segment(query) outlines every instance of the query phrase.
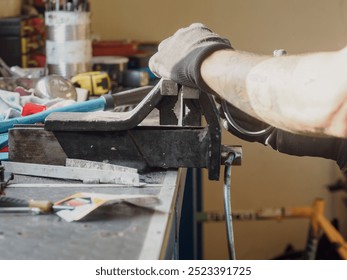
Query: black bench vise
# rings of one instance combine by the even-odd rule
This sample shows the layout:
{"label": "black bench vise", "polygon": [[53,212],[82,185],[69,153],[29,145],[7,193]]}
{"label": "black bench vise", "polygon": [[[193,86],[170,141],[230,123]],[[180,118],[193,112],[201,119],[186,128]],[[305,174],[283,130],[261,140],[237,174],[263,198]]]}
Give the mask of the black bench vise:
{"label": "black bench vise", "polygon": [[[84,113],[66,112],[52,113],[46,118],[44,126],[18,126],[9,130],[9,161],[65,165],[66,158],[81,159],[104,162],[136,168],[141,172],[155,168],[177,168],[181,167],[202,168],[207,168],[209,179],[218,181],[220,174],[220,165],[223,164],[224,156],[240,148],[221,146],[221,129],[219,121],[219,114],[211,95],[192,88],[180,86],[169,80],[161,79],[132,110],[126,112],[102,111]],[[206,125],[202,126],[202,117],[204,117]],[[113,96],[117,99],[117,93]],[[233,164],[239,164],[236,160]]]}

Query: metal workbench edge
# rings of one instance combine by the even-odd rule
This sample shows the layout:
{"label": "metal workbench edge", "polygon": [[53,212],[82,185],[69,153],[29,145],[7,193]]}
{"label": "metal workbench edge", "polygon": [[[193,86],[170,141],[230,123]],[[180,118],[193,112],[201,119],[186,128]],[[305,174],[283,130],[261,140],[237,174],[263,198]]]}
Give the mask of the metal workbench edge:
{"label": "metal workbench edge", "polygon": [[[185,168],[180,168],[176,171],[167,171],[163,186],[158,196],[162,201],[166,201],[167,205],[162,205],[159,210],[167,209],[168,213],[162,213],[159,215],[154,215],[151,219],[143,247],[139,256],[139,259],[173,259],[177,258],[178,250],[178,235],[181,211],[186,177],[187,169]],[[166,224],[166,228],[164,229],[159,225]],[[173,197],[170,199],[162,199],[166,197]]]}

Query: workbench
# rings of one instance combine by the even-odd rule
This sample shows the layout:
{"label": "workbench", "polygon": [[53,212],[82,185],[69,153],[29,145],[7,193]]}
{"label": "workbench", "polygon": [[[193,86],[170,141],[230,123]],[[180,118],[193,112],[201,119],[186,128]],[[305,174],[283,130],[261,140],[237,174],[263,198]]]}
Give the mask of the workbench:
{"label": "workbench", "polygon": [[24,176],[15,178],[15,187],[10,185],[5,191],[7,196],[25,199],[46,200],[57,201],[79,192],[90,192],[112,194],[137,194],[156,195],[160,200],[160,204],[153,209],[133,206],[125,203],[119,203],[99,208],[84,220],[76,222],[66,222],[54,214],[4,213],[0,213],[0,259],[15,260],[27,260],[32,259],[39,260],[52,259],[85,260],[107,260],[168,259],[177,258],[177,240],[186,173],[186,169],[152,171],[141,176],[148,183],[140,187],[105,184],[80,186],[70,182],[45,181],[36,177]]}
{"label": "workbench", "polygon": [[[125,97],[135,94],[146,94],[131,111],[61,112],[52,112],[48,115],[34,114],[36,124],[39,117],[44,119],[44,126],[27,124],[28,119],[12,119],[6,128],[8,132],[9,162],[17,163],[65,166],[68,159],[108,163],[136,169],[146,184],[139,187],[130,186],[92,185],[87,177],[88,184],[76,186],[72,183],[68,186],[55,182],[33,182],[33,173],[23,173],[8,171],[15,174],[15,187],[10,185],[5,191],[7,196],[21,199],[48,200],[56,202],[80,192],[125,195],[149,195],[159,197],[160,204],[151,209],[120,203],[98,209],[84,220],[77,222],[68,222],[55,215],[1,214],[0,243],[1,247],[0,259],[174,259],[178,258],[179,227],[186,175],[186,168],[207,169],[209,180],[219,180],[220,165],[231,151],[229,147],[221,146],[221,130],[217,108],[211,96],[196,89],[181,86],[169,80],[160,80],[154,87],[137,89],[88,101],[105,109],[111,98],[113,109],[116,104],[127,104]],[[192,231],[197,236],[195,223],[191,222]],[[18,179],[18,174],[26,174],[26,178]],[[202,114],[207,125],[201,126]],[[190,214],[194,215],[196,209],[189,209]],[[41,169],[44,177],[47,170]]]}

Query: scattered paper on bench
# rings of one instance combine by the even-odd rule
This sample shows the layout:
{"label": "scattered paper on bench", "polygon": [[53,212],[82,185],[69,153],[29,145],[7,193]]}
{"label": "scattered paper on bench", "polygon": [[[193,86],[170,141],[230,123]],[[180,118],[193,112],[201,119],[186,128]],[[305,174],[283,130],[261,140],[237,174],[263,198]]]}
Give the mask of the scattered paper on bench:
{"label": "scattered paper on bench", "polygon": [[118,203],[124,202],[132,204],[140,207],[153,208],[161,203],[157,196],[147,195],[127,195],[123,194],[119,195],[110,194],[90,193],[85,193],[81,192],[68,197],[55,203],[55,205],[73,206],[76,209],[72,210],[61,210],[55,213],[66,221],[70,222],[74,221],[78,221],[85,217],[91,213],[96,209],[102,206]]}

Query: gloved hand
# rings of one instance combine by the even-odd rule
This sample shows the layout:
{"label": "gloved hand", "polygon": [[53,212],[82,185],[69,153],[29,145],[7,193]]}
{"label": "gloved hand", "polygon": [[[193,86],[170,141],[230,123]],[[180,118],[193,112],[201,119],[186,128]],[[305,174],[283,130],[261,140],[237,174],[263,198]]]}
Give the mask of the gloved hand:
{"label": "gloved hand", "polygon": [[149,62],[150,69],[156,76],[170,79],[180,84],[192,87],[198,88],[204,91],[210,92],[211,90],[202,79],[200,69],[202,63],[209,55],[218,50],[225,49],[232,49],[230,42],[226,39],[222,38],[200,23],[195,23],[186,28],[183,28],[179,30],[172,36],[161,42],[158,48],[158,52],[152,56]]}

